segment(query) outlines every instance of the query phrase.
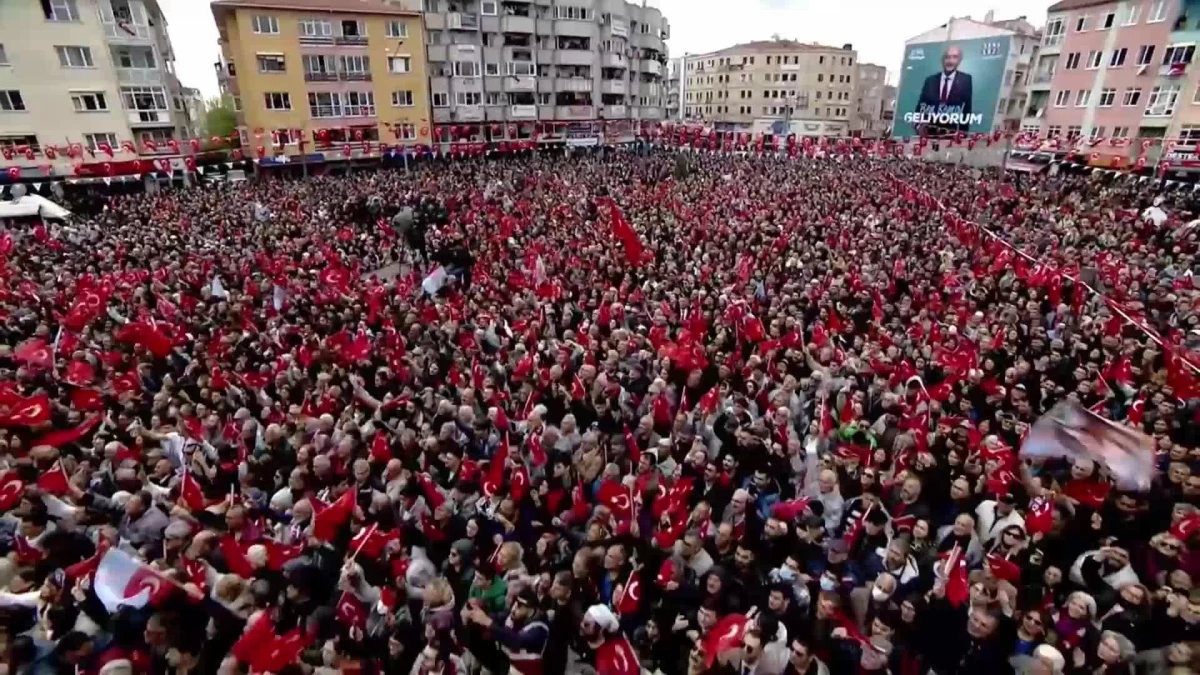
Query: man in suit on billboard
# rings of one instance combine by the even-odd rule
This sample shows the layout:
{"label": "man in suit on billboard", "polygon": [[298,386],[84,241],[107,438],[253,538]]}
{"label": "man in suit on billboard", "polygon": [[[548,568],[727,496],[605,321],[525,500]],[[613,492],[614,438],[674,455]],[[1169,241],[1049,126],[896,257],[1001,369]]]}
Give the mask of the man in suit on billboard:
{"label": "man in suit on billboard", "polygon": [[[942,53],[942,72],[926,77],[918,102],[918,109],[960,113],[965,120],[971,113],[973,91],[971,75],[959,70],[962,59],[961,48],[952,44]],[[968,130],[968,124],[932,125],[927,126],[927,132],[934,135]]]}

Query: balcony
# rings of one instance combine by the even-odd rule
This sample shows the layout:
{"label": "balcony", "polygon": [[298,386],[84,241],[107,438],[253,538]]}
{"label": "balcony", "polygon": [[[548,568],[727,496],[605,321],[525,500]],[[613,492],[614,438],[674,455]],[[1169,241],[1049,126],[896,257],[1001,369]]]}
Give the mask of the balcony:
{"label": "balcony", "polygon": [[634,46],[641,48],[650,49],[660,53],[666,53],[665,45],[662,39],[655,35],[651,34],[644,34],[640,33],[634,36],[633,42]]}
{"label": "balcony", "polygon": [[599,28],[597,23],[590,21],[586,21],[566,19],[559,19],[554,21],[554,33],[558,36],[563,36],[589,38],[598,38],[599,34]]}
{"label": "balcony", "polygon": [[559,65],[596,66],[598,61],[598,57],[595,51],[585,50],[558,49],[554,51],[554,62]]}
{"label": "balcony", "polygon": [[429,45],[427,48],[427,60],[431,63],[442,63],[448,61],[447,47],[443,45]]}
{"label": "balcony", "polygon": [[628,59],[622,54],[606,52],[601,55],[601,66],[605,68],[615,68],[628,69]]}
{"label": "balcony", "polygon": [[453,109],[452,116],[456,121],[471,122],[483,121],[485,114],[483,105],[456,105]]}
{"label": "balcony", "polygon": [[372,76],[370,72],[340,72],[338,75],[338,79],[345,81],[372,81]]}
{"label": "balcony", "polygon": [[298,38],[298,42],[302,45],[326,45],[334,43],[334,38],[330,36],[300,35]]}
{"label": "balcony", "polygon": [[167,126],[172,124],[170,113],[165,110],[158,110],[154,111],[128,111],[127,116],[130,126]]}
{"label": "balcony", "polygon": [[1042,44],[1043,50],[1050,49],[1056,49],[1060,47],[1065,37],[1065,34],[1049,35],[1050,34],[1043,36]]}
{"label": "balcony", "polygon": [[556,106],[555,111],[555,118],[559,120],[592,120],[595,116],[595,110],[594,106],[588,105],[577,105],[573,106]]}
{"label": "balcony", "polygon": [[1051,72],[1043,72],[1041,73],[1036,73],[1030,80],[1029,87],[1031,90],[1036,89],[1049,89],[1055,73]]}
{"label": "balcony", "polygon": [[601,88],[600,90],[602,94],[626,94],[628,90],[628,84],[626,80],[620,79],[606,79],[601,81]]}
{"label": "balcony", "polygon": [[663,118],[663,111],[661,107],[642,107],[638,109],[639,113],[639,119],[650,120],[658,120]]}
{"label": "balcony", "polygon": [[600,117],[606,119],[622,119],[627,117],[628,113],[628,108],[624,105],[609,105],[600,107]]}
{"label": "balcony", "polygon": [[504,92],[533,92],[537,87],[537,78],[530,76],[508,76],[503,78],[504,82]]}
{"label": "balcony", "polygon": [[659,61],[651,59],[643,59],[638,62],[638,71],[655,75],[661,76],[663,71],[663,66]]}
{"label": "balcony", "polygon": [[593,80],[590,78],[567,78],[561,77],[556,79],[555,88],[555,92],[569,92],[578,93],[591,92],[593,87]]}
{"label": "balcony", "polygon": [[535,19],[531,17],[510,15],[512,16],[503,16],[501,23],[501,31],[505,33],[526,34],[531,34],[535,32]]}
{"label": "balcony", "polygon": [[119,83],[123,85],[148,85],[152,84],[157,85],[163,83],[164,78],[161,70],[150,68],[116,68]]}
{"label": "balcony", "polygon": [[126,22],[116,23],[102,22],[106,41],[121,43],[144,43],[153,41],[153,33],[148,25],[139,25]]}
{"label": "balcony", "polygon": [[368,42],[368,38],[365,36],[353,36],[341,35],[335,37],[334,40],[335,44],[345,46],[367,46]]}
{"label": "balcony", "polygon": [[519,120],[526,119],[536,119],[538,115],[537,106],[535,105],[512,105],[509,110],[510,118]]}
{"label": "balcony", "polygon": [[451,12],[446,15],[446,28],[453,30],[477,30],[479,27],[479,17],[475,14],[469,14],[458,12]]}
{"label": "balcony", "polygon": [[338,75],[334,72],[304,72],[304,78],[306,82],[323,82],[338,81]]}

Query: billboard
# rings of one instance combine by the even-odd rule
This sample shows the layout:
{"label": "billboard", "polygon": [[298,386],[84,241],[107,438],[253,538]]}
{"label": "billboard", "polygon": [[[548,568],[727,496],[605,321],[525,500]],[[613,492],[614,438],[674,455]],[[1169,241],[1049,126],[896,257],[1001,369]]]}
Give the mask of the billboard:
{"label": "billboard", "polygon": [[981,38],[933,42],[906,45],[895,114],[894,135],[904,137],[919,135],[938,136],[991,131],[1003,81],[1010,48],[1010,36],[992,36]]}

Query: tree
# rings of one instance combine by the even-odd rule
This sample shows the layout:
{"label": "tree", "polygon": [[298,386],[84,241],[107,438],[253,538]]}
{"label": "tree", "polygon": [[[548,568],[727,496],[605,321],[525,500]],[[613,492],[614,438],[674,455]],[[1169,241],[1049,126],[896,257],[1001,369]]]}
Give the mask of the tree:
{"label": "tree", "polygon": [[234,109],[232,97],[228,95],[212,98],[206,101],[205,121],[204,119],[205,132],[207,136],[218,136],[224,138],[230,137],[236,133],[237,125],[237,117]]}

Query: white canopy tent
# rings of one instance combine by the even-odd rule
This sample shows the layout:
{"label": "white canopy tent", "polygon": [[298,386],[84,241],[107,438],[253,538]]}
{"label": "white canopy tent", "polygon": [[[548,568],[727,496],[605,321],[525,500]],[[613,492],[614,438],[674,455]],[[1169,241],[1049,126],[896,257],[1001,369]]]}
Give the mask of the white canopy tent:
{"label": "white canopy tent", "polygon": [[48,199],[35,194],[29,194],[10,201],[0,201],[0,219],[23,217],[40,217],[50,219],[64,220],[72,214],[66,209]]}

